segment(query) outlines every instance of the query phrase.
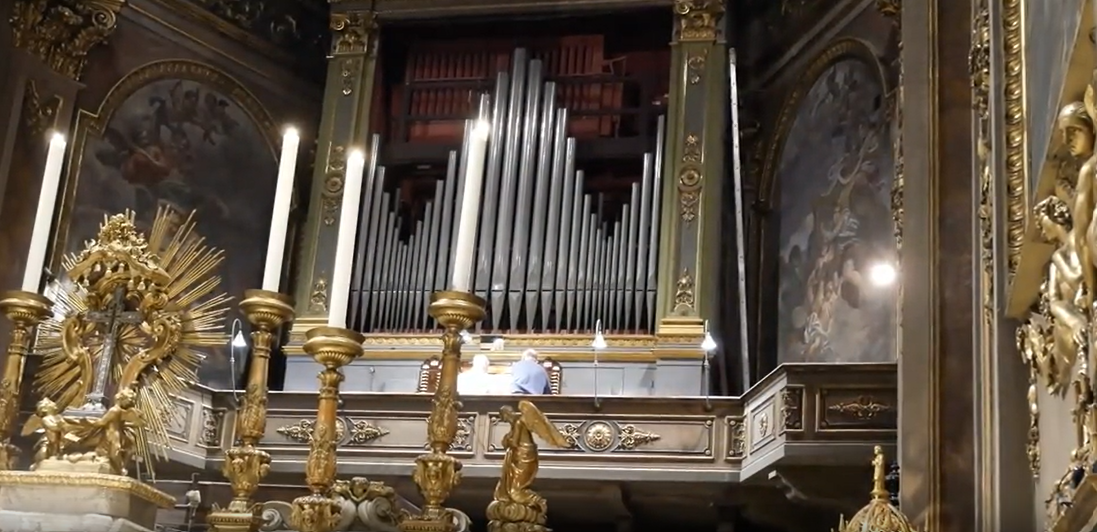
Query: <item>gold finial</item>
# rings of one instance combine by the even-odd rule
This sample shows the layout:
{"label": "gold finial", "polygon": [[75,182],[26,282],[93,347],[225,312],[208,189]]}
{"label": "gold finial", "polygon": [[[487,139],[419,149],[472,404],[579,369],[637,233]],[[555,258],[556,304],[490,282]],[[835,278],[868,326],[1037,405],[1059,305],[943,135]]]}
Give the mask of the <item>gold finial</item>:
{"label": "gold finial", "polygon": [[881,446],[874,447],[874,458],[872,462],[874,467],[873,482],[873,488],[871,495],[873,500],[886,501],[890,500],[890,494],[885,485],[885,478],[886,476],[883,450]]}

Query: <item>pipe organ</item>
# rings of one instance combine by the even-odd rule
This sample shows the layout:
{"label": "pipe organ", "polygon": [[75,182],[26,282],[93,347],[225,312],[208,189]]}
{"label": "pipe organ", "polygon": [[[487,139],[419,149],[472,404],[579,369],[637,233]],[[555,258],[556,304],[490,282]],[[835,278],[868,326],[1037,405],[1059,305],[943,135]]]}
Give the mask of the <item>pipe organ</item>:
{"label": "pipe organ", "polygon": [[[586,172],[576,156],[578,142],[584,138],[614,135],[619,116],[583,112],[592,108],[620,107],[621,89],[596,80],[584,85],[557,81],[559,72],[579,73],[603,69],[606,62],[583,37],[551,54],[535,55],[523,48],[504,53],[487,49],[477,54],[462,54],[459,61],[445,59],[453,56],[411,53],[403,100],[411,107],[403,126],[408,139],[462,138],[462,148],[449,152],[444,179],[436,180],[420,217],[403,216],[399,204],[405,183],[393,184],[379,158],[380,138],[374,136],[364,190],[350,301],[350,326],[364,332],[418,332],[436,327],[425,314],[430,294],[449,284],[469,132],[478,116],[491,121],[474,276],[474,290],[488,301],[488,318],[481,324],[486,332],[591,331],[600,320],[608,332],[645,333],[654,331],[662,158],[665,120],[659,116],[653,141],[640,158],[641,178],[629,184],[625,201],[611,204],[589,189]],[[490,94],[482,93],[488,72],[495,72]],[[430,79],[448,79],[446,86],[428,88]]]}

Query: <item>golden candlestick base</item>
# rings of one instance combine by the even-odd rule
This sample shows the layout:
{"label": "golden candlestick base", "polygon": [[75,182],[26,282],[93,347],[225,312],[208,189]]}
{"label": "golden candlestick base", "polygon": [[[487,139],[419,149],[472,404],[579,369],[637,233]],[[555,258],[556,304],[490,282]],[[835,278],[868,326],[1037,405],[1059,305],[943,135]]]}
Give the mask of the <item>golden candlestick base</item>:
{"label": "golden candlestick base", "polygon": [[265,434],[267,413],[269,357],[275,334],[282,325],[294,319],[294,300],[287,295],[263,290],[246,290],[240,306],[248,320],[253,325],[252,340],[252,359],[243,403],[238,411],[235,434],[239,443],[226,451],[223,473],[230,482],[234,497],[225,510],[215,504],[207,520],[213,530],[219,532],[256,532],[262,524],[261,504],[252,502],[252,498],[261,481],[269,473],[271,457],[268,453],[256,447]]}
{"label": "golden candlestick base", "polygon": [[312,494],[294,499],[290,517],[291,525],[300,532],[331,532],[339,521],[341,506],[331,495],[337,472],[336,449],[336,427],[339,387],[344,378],[340,369],[362,355],[364,336],[352,330],[329,327],[316,327],[306,332],[305,351],[325,368],[318,376],[320,383],[317,416],[310,444],[310,450],[306,465],[306,482]]}
{"label": "golden candlestick base", "polygon": [[0,295],[0,311],[13,323],[13,327],[0,382],[0,470],[9,470],[14,468],[16,459],[20,453],[17,447],[11,444],[12,431],[18,415],[20,394],[26,356],[30,347],[33,331],[40,323],[52,315],[53,302],[40,294],[22,291],[2,291]]}
{"label": "golden candlestick base", "polygon": [[417,457],[413,477],[424,500],[421,515],[410,517],[399,524],[402,532],[451,532],[456,528],[450,511],[444,507],[445,501],[460,482],[461,463],[447,453],[455,438],[458,426],[458,413],[461,407],[456,391],[457,376],[460,370],[461,344],[460,333],[484,318],[486,302],[473,294],[454,291],[441,291],[432,295],[429,313],[444,329],[442,337],[443,345],[439,382],[432,402],[432,411],[428,419],[428,445],[430,453]]}

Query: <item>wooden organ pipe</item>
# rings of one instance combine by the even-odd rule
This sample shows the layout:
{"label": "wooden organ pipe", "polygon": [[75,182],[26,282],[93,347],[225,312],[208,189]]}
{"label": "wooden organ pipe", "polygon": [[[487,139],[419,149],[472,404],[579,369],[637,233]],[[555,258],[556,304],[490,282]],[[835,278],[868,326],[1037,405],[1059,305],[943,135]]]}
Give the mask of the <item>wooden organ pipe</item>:
{"label": "wooden organ pipe", "polygon": [[[474,113],[491,121],[473,289],[488,302],[488,318],[482,327],[490,331],[590,331],[600,319],[609,331],[646,332],[654,331],[661,175],[665,120],[659,117],[654,151],[644,155],[640,181],[630,186],[628,200],[617,213],[610,212],[600,195],[586,192],[584,171],[576,167],[576,140],[568,132],[569,111],[561,106],[559,84],[543,80],[544,64],[519,48],[509,69],[496,75],[494,93],[480,96]],[[425,315],[430,293],[445,288],[452,270],[453,244],[468,138],[475,120],[465,119],[462,149],[450,152],[445,177],[436,183],[421,219],[409,223],[399,213],[400,191],[386,187],[386,170],[372,159],[363,203],[351,297],[352,327],[364,332],[416,332],[434,327]]]}

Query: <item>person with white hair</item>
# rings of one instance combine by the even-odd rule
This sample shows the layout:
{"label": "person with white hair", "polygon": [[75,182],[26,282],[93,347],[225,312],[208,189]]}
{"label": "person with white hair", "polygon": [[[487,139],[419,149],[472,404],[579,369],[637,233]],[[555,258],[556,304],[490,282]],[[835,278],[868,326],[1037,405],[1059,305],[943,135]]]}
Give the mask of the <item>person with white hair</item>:
{"label": "person with white hair", "polygon": [[457,384],[458,394],[463,395],[488,395],[495,392],[493,384],[494,378],[489,372],[490,364],[490,360],[487,355],[481,354],[477,354],[473,359],[471,368],[461,373],[458,377]]}
{"label": "person with white hair", "polygon": [[551,395],[552,391],[548,374],[544,367],[539,363],[537,351],[528,348],[522,354],[519,361],[515,362],[511,368],[511,376],[512,382],[511,393],[529,395]]}

